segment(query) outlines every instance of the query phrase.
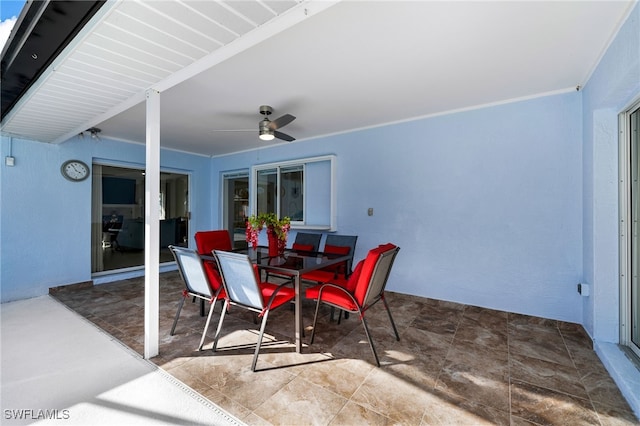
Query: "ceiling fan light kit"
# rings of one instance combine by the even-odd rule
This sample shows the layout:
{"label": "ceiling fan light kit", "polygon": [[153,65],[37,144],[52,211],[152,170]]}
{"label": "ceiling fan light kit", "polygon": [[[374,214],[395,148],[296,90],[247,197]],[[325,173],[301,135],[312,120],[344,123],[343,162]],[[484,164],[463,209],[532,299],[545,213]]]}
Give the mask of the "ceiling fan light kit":
{"label": "ceiling fan light kit", "polygon": [[268,141],[272,140],[276,137],[271,133],[267,132],[263,132],[261,131],[259,135],[259,137],[261,140]]}

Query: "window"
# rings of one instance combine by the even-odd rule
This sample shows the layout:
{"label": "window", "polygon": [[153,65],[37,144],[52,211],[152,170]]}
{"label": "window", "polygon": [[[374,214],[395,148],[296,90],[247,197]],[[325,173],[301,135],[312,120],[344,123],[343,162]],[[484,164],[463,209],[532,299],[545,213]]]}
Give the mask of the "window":
{"label": "window", "polygon": [[302,229],[312,229],[335,230],[336,226],[335,220],[336,200],[334,181],[335,156],[325,156],[254,166],[252,170],[252,199],[251,210],[252,214],[275,213],[279,218],[289,216],[293,228]]}

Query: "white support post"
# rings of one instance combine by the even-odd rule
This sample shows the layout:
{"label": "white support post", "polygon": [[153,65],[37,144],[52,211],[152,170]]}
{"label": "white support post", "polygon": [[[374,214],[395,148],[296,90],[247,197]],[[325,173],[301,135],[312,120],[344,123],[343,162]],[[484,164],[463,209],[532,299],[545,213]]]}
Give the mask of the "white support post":
{"label": "white support post", "polygon": [[159,203],[160,185],[160,92],[151,89],[146,91],[146,152],[145,197],[145,298],[144,321],[144,358],[149,359],[159,354],[159,252],[160,238],[159,225],[160,207]]}

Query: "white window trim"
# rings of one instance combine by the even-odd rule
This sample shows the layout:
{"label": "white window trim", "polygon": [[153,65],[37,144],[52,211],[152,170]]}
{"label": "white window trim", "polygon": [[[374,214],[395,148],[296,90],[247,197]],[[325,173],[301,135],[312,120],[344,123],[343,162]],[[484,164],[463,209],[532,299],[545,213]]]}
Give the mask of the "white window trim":
{"label": "white window trim", "polygon": [[[290,226],[294,229],[323,230],[332,232],[337,230],[337,188],[335,176],[336,172],[336,155],[319,156],[278,162],[255,165],[251,167],[250,182],[250,214],[255,216],[257,207],[257,173],[262,170],[277,168],[278,169],[295,165],[302,165],[304,172],[305,198],[308,193],[306,186],[308,182],[306,175],[306,165],[310,163],[330,161],[330,192],[330,223],[319,225],[308,225],[303,222],[292,222]],[[303,216],[306,220],[306,206]],[[276,203],[276,207],[279,211],[279,203]],[[278,181],[281,175],[278,172]]]}

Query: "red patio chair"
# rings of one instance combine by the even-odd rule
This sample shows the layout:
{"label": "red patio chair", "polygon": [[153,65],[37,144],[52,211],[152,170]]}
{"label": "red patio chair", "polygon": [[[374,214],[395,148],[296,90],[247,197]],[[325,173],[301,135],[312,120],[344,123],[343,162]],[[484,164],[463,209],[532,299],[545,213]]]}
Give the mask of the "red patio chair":
{"label": "red patio chair", "polygon": [[199,231],[195,233],[195,237],[198,253],[205,255],[212,256],[213,250],[219,250],[230,251],[233,249],[231,239],[228,230],[212,230],[210,231]]}
{"label": "red patio chair", "polygon": [[384,295],[386,285],[392,265],[400,248],[389,243],[370,250],[366,258],[359,263],[345,286],[329,282],[309,288],[306,292],[306,297],[317,301],[313,324],[313,328],[309,343],[312,344],[315,336],[319,307],[321,303],[349,312],[357,313],[362,322],[369,343],[378,366],[381,366],[365,318],[366,311],[378,301],[382,300],[389,317],[396,339],[400,340],[399,335]]}
{"label": "red patio chair", "polygon": [[350,259],[343,264],[334,265],[318,270],[312,271],[301,276],[302,280],[320,283],[329,282],[345,284],[351,273],[352,264],[357,240],[357,236],[345,235],[328,234],[322,252],[324,253],[338,255],[349,255]]}
{"label": "red patio chair", "polygon": [[[199,231],[195,233],[195,239],[198,253],[201,257],[204,265],[205,271],[214,290],[222,289],[222,283],[215,259],[212,251],[217,250],[232,251],[232,244],[229,232],[226,230],[212,230],[210,231]],[[202,301],[200,308],[200,314],[204,317],[204,304]],[[219,297],[224,298],[224,294]]]}
{"label": "red patio chair", "polygon": [[[314,282],[318,284],[329,282],[347,287],[347,282],[352,273],[352,266],[355,250],[356,243],[358,237],[353,235],[346,235],[328,234],[322,252],[335,255],[348,255],[349,259],[344,263],[330,266],[322,269],[309,272],[302,275],[300,280]],[[335,308],[332,307],[330,317],[333,321]],[[343,311],[340,310],[338,316],[338,323],[340,323]],[[348,312],[345,312],[345,319],[348,318]]]}

